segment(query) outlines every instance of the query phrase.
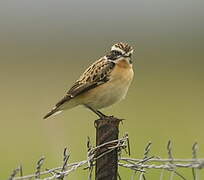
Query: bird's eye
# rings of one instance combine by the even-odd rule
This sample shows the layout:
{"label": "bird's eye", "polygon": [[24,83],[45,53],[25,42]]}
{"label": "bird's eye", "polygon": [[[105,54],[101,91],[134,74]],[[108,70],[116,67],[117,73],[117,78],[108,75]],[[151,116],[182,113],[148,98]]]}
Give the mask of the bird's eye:
{"label": "bird's eye", "polygon": [[119,57],[122,56],[122,53],[118,51],[112,50],[114,51],[112,51],[108,54],[106,55],[108,59],[115,60]]}
{"label": "bird's eye", "polygon": [[117,51],[112,51],[112,55],[115,56],[121,56],[123,54],[121,52]]}

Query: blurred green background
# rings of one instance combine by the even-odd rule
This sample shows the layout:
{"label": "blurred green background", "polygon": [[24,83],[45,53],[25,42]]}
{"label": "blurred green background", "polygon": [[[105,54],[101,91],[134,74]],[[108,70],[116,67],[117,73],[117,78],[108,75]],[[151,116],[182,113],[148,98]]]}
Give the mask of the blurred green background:
{"label": "blurred green background", "polygon": [[[33,1],[29,0],[7,1],[1,0],[0,5],[0,86],[1,97],[0,104],[0,179],[6,179],[13,169],[21,163],[25,173],[33,172],[36,162],[43,154],[46,158],[45,167],[53,167],[61,165],[63,147],[67,146],[71,152],[70,162],[86,159],[86,140],[89,135],[94,143],[95,139],[95,129],[93,123],[97,117],[89,111],[81,107],[75,108],[46,121],[41,119],[62,96],[88,65],[109,51],[111,45],[117,42],[124,41],[134,46],[135,50],[133,58],[134,63],[135,77],[126,99],[122,102],[103,111],[108,114],[113,114],[118,117],[126,119],[120,129],[122,135],[127,131],[130,137],[132,157],[142,157],[143,150],[148,141],[153,142],[152,154],[167,157],[165,147],[169,138],[174,142],[174,157],[185,158],[191,158],[191,146],[196,140],[200,146],[199,157],[204,157],[204,72],[204,29],[203,16],[204,1],[182,0],[178,1],[174,0],[168,1],[164,0],[114,1],[97,1],[37,0]],[[86,179],[88,171],[78,170],[69,177],[75,180]],[[120,176],[129,179],[131,172],[123,169]],[[156,171],[148,176],[151,180],[158,179]]]}

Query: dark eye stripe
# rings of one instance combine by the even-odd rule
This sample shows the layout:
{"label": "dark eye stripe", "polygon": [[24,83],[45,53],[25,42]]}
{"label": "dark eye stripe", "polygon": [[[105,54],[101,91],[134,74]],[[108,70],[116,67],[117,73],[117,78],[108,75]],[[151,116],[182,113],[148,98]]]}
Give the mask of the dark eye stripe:
{"label": "dark eye stripe", "polygon": [[123,54],[119,51],[117,51],[113,50],[115,51],[111,51],[113,55],[118,56]]}
{"label": "dark eye stripe", "polygon": [[107,55],[105,56],[109,59],[114,60],[118,58],[118,56],[122,56],[122,53],[119,51],[114,50],[112,51]]}

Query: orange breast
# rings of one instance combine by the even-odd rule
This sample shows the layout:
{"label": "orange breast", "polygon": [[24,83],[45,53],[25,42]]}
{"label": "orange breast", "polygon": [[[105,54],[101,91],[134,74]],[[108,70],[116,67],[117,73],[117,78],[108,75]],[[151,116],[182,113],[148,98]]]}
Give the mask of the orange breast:
{"label": "orange breast", "polygon": [[130,64],[125,60],[121,60],[117,62],[116,65],[111,74],[111,77],[114,79],[121,79],[123,82],[123,80],[129,82],[127,81],[131,81],[133,77],[134,73],[132,68],[132,64]]}
{"label": "orange breast", "polygon": [[132,64],[130,64],[127,60],[123,59],[123,60],[118,61],[117,64],[119,67],[124,68],[132,68]]}

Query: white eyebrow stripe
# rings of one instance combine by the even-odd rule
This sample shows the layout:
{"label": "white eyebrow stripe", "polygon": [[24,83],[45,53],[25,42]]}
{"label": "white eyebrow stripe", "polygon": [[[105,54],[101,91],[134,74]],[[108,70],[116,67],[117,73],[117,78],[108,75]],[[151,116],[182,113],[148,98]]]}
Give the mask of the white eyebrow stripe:
{"label": "white eyebrow stripe", "polygon": [[112,45],[111,51],[118,51],[122,53],[122,54],[126,53],[124,51],[117,47],[113,46]]}

